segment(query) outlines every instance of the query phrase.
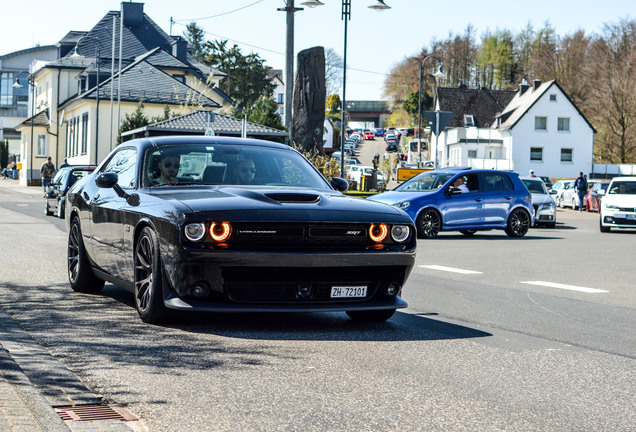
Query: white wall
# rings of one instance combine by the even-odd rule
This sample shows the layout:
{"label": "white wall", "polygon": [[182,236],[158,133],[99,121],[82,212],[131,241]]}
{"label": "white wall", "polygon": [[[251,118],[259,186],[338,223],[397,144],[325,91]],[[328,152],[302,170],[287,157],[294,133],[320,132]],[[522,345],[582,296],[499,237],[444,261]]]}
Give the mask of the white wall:
{"label": "white wall", "polygon": [[[526,176],[531,168],[538,175],[544,175],[557,178],[577,177],[580,171],[587,173],[591,172],[593,151],[593,131],[584,119],[556,85],[552,85],[548,90],[529,110],[511,130],[513,146],[512,151],[512,158],[514,162],[514,170]],[[557,131],[557,117],[568,117],[570,121],[570,132]],[[535,131],[535,116],[547,116],[547,131]],[[543,161],[534,161],[530,160],[530,147],[543,147]],[[572,162],[561,162],[561,148],[573,148]],[[550,101],[550,94],[556,95],[556,101]]]}

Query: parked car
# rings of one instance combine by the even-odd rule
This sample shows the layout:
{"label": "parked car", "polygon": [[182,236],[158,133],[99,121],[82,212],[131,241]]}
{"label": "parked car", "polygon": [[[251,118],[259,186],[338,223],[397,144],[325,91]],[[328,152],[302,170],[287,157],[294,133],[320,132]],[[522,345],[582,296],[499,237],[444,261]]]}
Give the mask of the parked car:
{"label": "parked car", "polygon": [[60,218],[64,218],[64,212],[66,200],[66,196],[69,189],[77,180],[92,173],[95,168],[94,166],[68,166],[59,169],[53,178],[45,196],[45,215],[49,216],[54,214]]}
{"label": "parked car", "polygon": [[560,180],[553,184],[552,191],[556,191],[553,195],[553,199],[554,199],[558,207],[564,207],[563,202],[563,195],[566,190],[573,188],[575,180]]}
{"label": "parked car", "polygon": [[610,181],[599,181],[594,184],[585,197],[585,207],[587,211],[591,211],[600,212],[601,198],[606,194]]}
{"label": "parked car", "polygon": [[[350,165],[348,172],[349,179],[356,182],[358,186],[361,185],[361,176],[373,176],[373,167],[369,166],[359,165]],[[383,174],[379,171],[377,171],[377,177],[378,187],[382,186],[385,180]]]}
{"label": "parked car", "polygon": [[[579,199],[578,192],[574,186],[576,180],[572,180],[564,190],[561,199],[561,207],[570,207],[575,210],[579,208]],[[595,180],[587,180],[588,191],[593,187],[596,182]]]}
{"label": "parked car", "polygon": [[167,318],[171,310],[233,312],[345,311],[353,320],[387,320],[399,308],[408,306],[399,295],[414,264],[416,247],[415,226],[405,212],[380,203],[342,195],[349,185],[345,179],[333,178],[329,183],[312,164],[290,146],[265,141],[227,137],[182,136],[143,138],[127,142],[114,149],[92,174],[77,181],[68,192],[65,212],[68,230],[67,269],[71,287],[78,292],[100,292],[106,280],[133,292],[135,307],[144,322],[157,322]]}
{"label": "parked car", "polygon": [[388,143],[387,141],[386,150],[388,152],[397,152],[399,149],[397,142],[393,141],[389,141]]}
{"label": "parked car", "polygon": [[375,136],[378,137],[378,136],[381,137],[384,135],[384,130],[381,128],[376,128],[375,131]]}
{"label": "parked car", "polygon": [[534,210],[534,215],[535,225],[545,225],[549,227],[554,228],[556,224],[556,206],[555,202],[548,191],[544,181],[539,177],[525,177],[521,179],[524,184],[532,195],[532,206]]}
{"label": "parked car", "polygon": [[385,142],[390,141],[388,140],[393,140],[397,141],[397,137],[394,133],[388,132],[384,135],[384,138]]}
{"label": "parked car", "polygon": [[601,201],[600,220],[600,232],[608,232],[613,228],[636,228],[636,177],[614,177],[608,186],[608,190]]}
{"label": "parked car", "polygon": [[547,176],[538,176],[544,183],[549,191],[552,187],[553,185],[553,182],[551,178]]}
{"label": "parked car", "polygon": [[375,131],[367,130],[365,130],[364,133],[364,139],[367,140],[374,140],[375,138]]}
{"label": "parked car", "polygon": [[[531,195],[517,173],[507,171],[460,169],[445,168],[422,173],[401,184],[394,190],[373,196],[368,199],[390,204],[406,211],[416,225],[418,236],[422,238],[435,238],[440,231],[458,230],[465,235],[472,235],[479,230],[503,229],[509,237],[523,237],[534,223],[534,214]],[[460,176],[470,191],[465,194],[453,184]]]}

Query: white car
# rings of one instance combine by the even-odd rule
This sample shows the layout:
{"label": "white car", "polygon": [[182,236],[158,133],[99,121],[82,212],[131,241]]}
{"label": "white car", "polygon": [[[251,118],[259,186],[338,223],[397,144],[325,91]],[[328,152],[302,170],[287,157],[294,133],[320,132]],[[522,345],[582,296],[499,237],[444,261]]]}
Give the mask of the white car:
{"label": "white car", "polygon": [[[348,177],[350,180],[355,181],[359,186],[361,183],[361,179],[362,175],[369,176],[373,175],[373,167],[361,165],[351,165],[347,171],[348,173]],[[378,188],[384,183],[384,177],[380,171],[378,171],[377,174]]]}
{"label": "white car", "polygon": [[532,195],[532,204],[535,214],[535,225],[545,225],[554,229],[556,222],[556,206],[555,202],[549,193],[543,180],[538,177],[522,177],[521,179],[524,184]]}
{"label": "white car", "polygon": [[600,219],[600,232],[609,232],[612,227],[621,228],[629,228],[636,229],[636,177],[615,177],[611,182],[606,193],[601,200]]}

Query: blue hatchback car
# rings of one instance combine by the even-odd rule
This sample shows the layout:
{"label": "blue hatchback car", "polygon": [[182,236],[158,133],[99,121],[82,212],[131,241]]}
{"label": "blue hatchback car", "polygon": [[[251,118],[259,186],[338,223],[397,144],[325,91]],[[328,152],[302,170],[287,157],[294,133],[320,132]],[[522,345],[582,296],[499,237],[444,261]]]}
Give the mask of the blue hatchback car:
{"label": "blue hatchback car", "polygon": [[493,170],[478,170],[462,168],[445,168],[422,173],[410,179],[391,191],[372,196],[368,199],[387,203],[404,210],[416,224],[418,237],[423,238],[435,238],[440,231],[458,230],[465,235],[471,235],[480,230],[503,229],[509,237],[523,237],[534,223],[534,213],[532,205],[532,196],[520,178],[518,173]]}

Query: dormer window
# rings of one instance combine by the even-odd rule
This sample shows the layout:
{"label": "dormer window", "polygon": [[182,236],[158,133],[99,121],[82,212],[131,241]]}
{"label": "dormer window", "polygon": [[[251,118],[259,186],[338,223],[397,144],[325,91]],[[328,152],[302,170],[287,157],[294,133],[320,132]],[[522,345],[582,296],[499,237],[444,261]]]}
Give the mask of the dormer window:
{"label": "dormer window", "polygon": [[472,114],[464,114],[464,118],[465,126],[473,126],[475,125],[474,118]]}
{"label": "dormer window", "polygon": [[81,93],[86,90],[86,83],[87,81],[85,77],[81,77],[79,80],[78,85],[78,93]]}

